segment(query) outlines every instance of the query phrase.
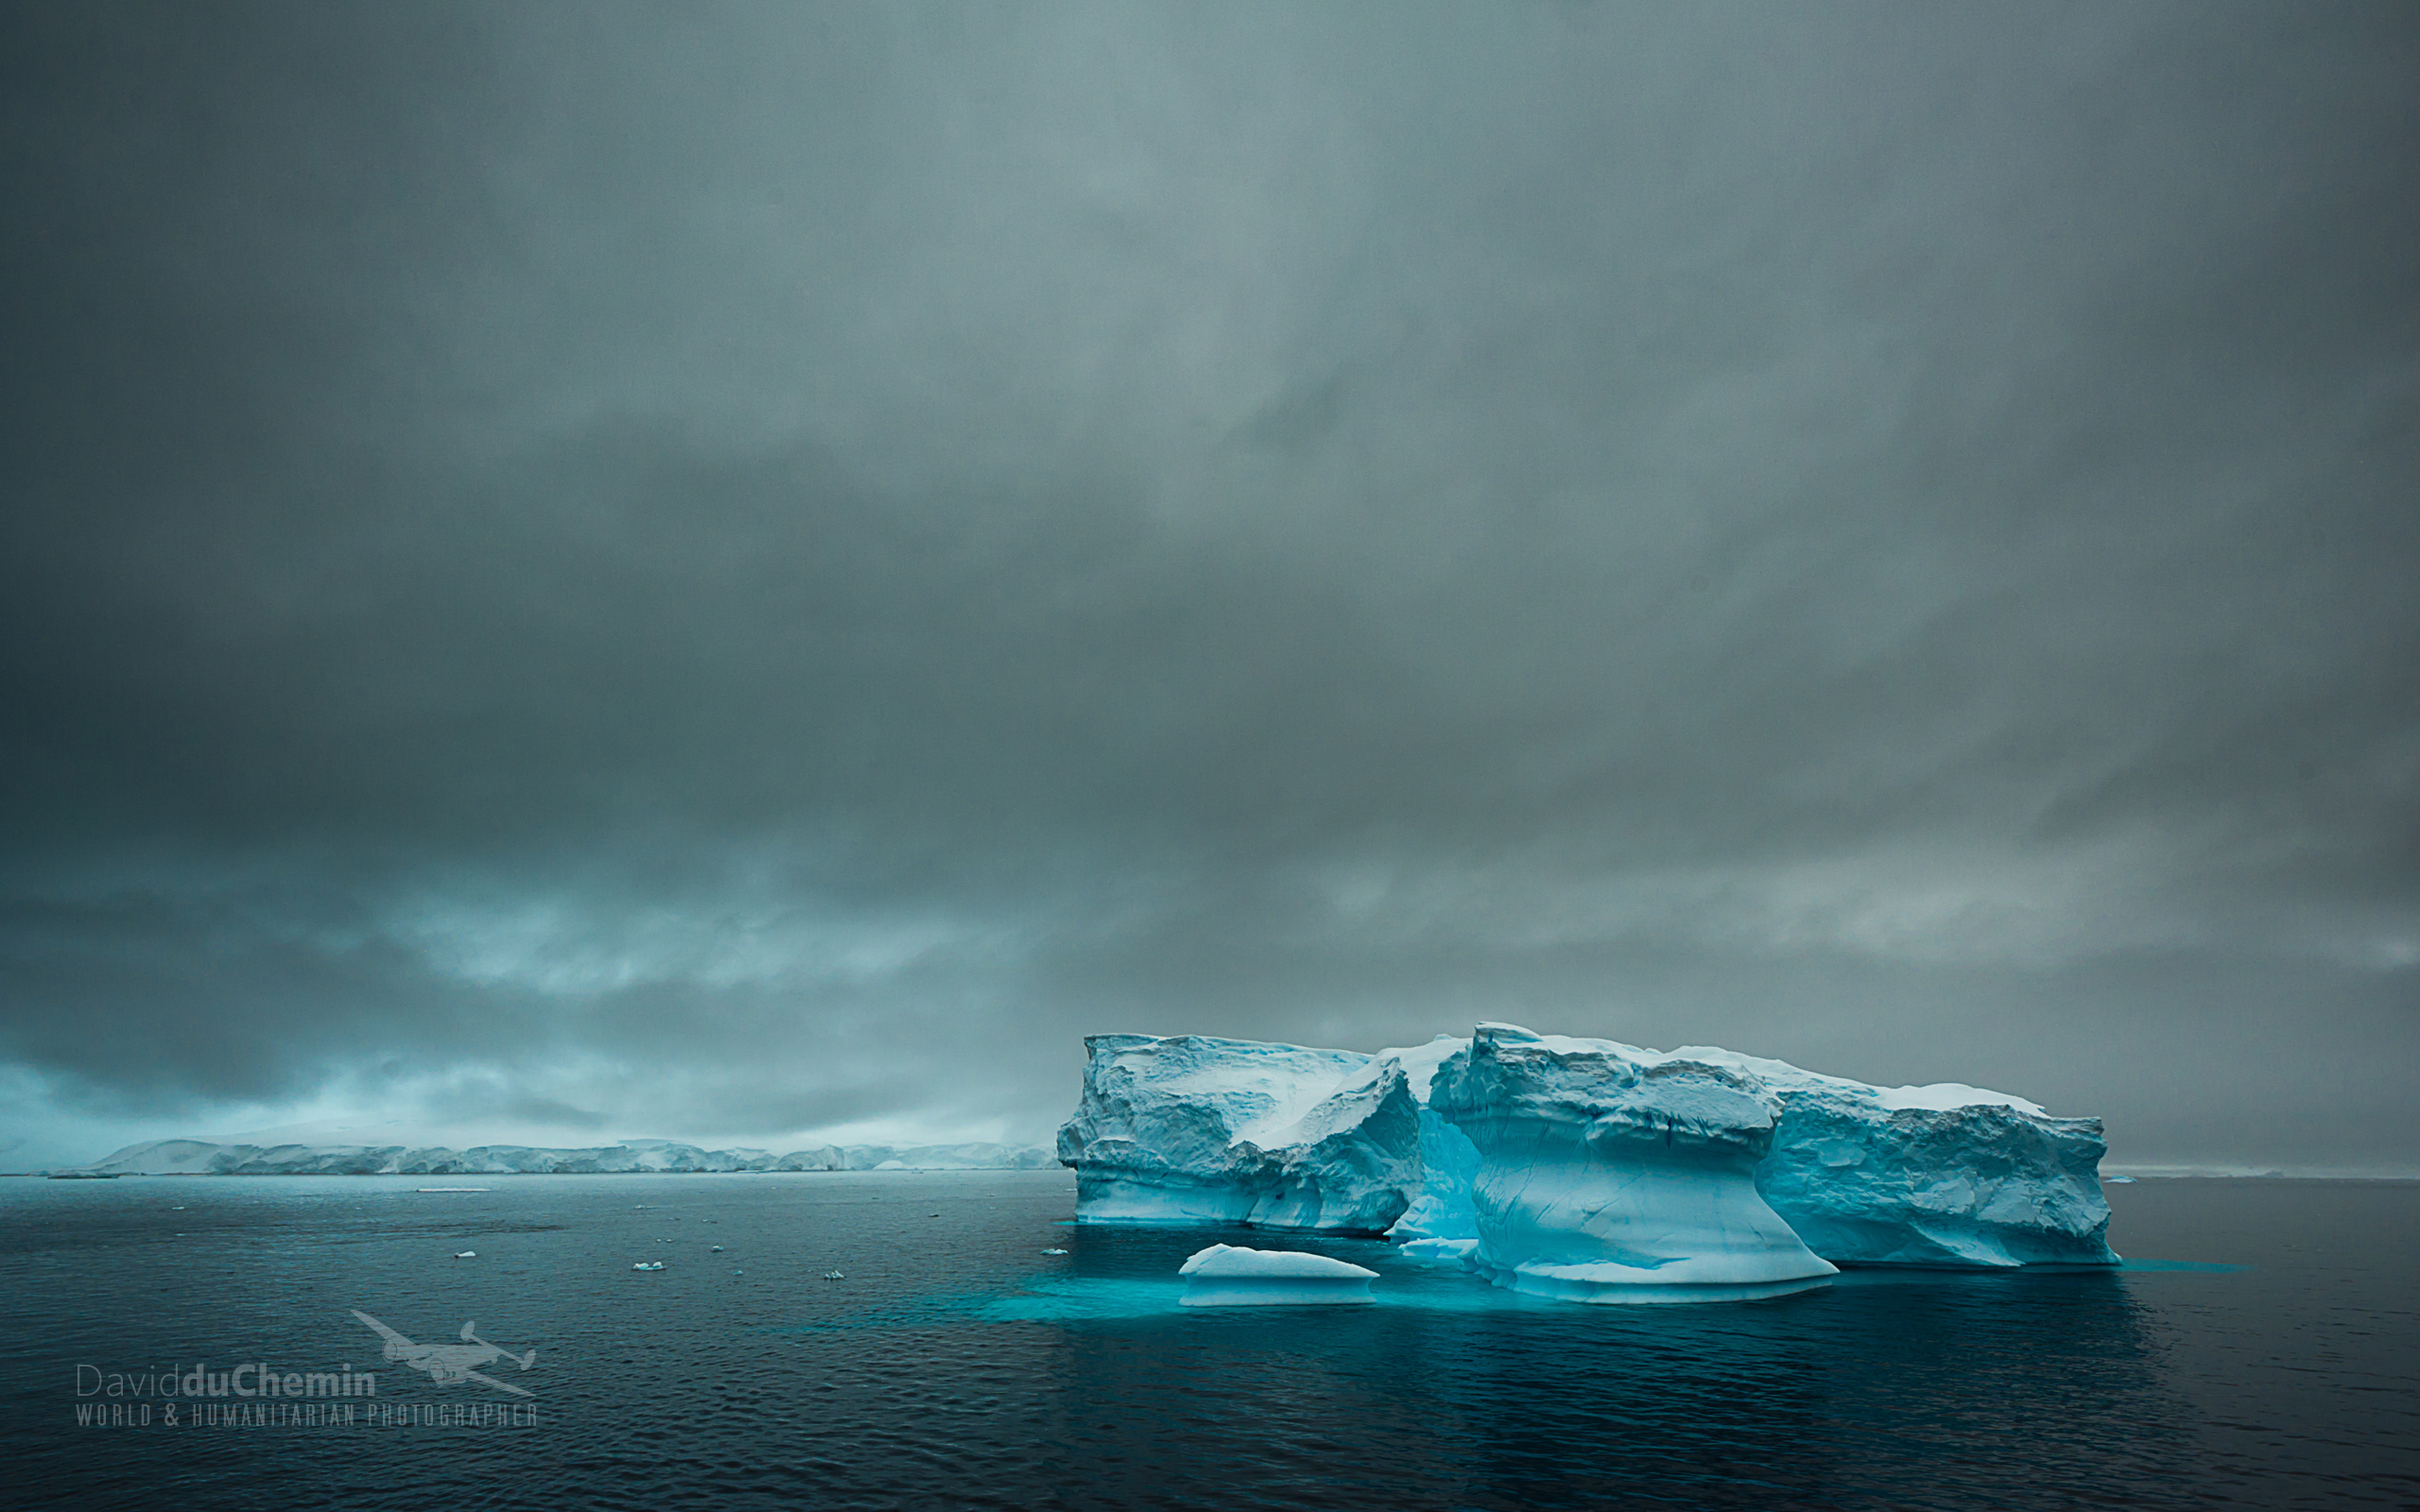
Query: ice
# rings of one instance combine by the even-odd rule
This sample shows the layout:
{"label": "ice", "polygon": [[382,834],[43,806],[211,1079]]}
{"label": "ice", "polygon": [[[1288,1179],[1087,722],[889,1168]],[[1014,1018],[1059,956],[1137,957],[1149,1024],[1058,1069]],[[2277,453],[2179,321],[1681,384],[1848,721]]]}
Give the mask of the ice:
{"label": "ice", "polygon": [[1078,1172],[1078,1221],[1084,1223],[1228,1223],[1270,1228],[1381,1233],[1404,1214],[1422,1179],[1419,1111],[1400,1063],[1357,1053],[1189,1036],[1164,1039],[1121,1035],[1091,1037],[1080,1107],[1058,1134],[1059,1159]]}
{"label": "ice", "polygon": [[2026,1099],[1959,1084],[1883,1088],[1805,1071],[1789,1063],[1691,1046],[1669,1054],[1733,1068],[1759,1081],[1778,1101],[1781,1124],[1772,1150],[1756,1171],[1758,1191],[1816,1252],[1840,1263],[2005,1269],[2031,1264],[2117,1264],[2105,1236],[2110,1214],[2097,1171],[2106,1147],[2099,1119],[2054,1117]]}
{"label": "ice", "polygon": [[[1082,1105],[1060,1134],[1060,1159],[1078,1169],[1080,1222],[1234,1223],[1302,1230],[1385,1232],[1413,1258],[1480,1263],[1479,1148],[1468,1127],[1435,1106],[1436,1087],[1466,1071],[1472,1040],[1443,1035],[1425,1046],[1365,1054],[1192,1037],[1100,1036],[1091,1040]],[[2027,1099],[1956,1083],[1883,1089],[1711,1046],[1663,1052],[1607,1040],[1542,1036],[1511,1025],[1481,1025],[1493,1057],[1515,1041],[1635,1067],[1643,1099],[1718,1086],[1758,1106],[1767,1122],[1750,1182],[1765,1214],[1702,1215],[1711,1233],[1777,1216],[1803,1248],[1831,1264],[1999,1268],[2030,1264],[2114,1264],[2097,1165],[2106,1149],[2098,1120],[2055,1118]],[[1533,1268],[1528,1289],[1574,1296],[1599,1286],[1764,1286],[1768,1281],[1680,1280],[1670,1254],[1657,1254],[1654,1283],[1609,1271],[1599,1278]],[[1668,1176],[1625,1191],[1620,1202],[1665,1214],[1677,1198]],[[1739,1270],[1734,1239],[1719,1238],[1704,1261]],[[1601,1139],[1592,1159],[1613,1159]]]}
{"label": "ice", "polygon": [[1719,1066],[1688,1059],[1642,1060],[1614,1042],[1536,1035],[1511,1025],[1481,1024],[1468,1049],[1444,1061],[1431,1094],[1435,1112],[1468,1136],[1481,1157],[1472,1191],[1478,1237],[1464,1263],[1497,1285],[1531,1295],[1587,1302],[1681,1301],[1775,1295],[1836,1273],[1758,1195],[1754,1169],[1772,1143],[1776,1110],[1771,1095],[1754,1080]]}
{"label": "ice", "polygon": [[1433,1079],[1445,1060],[1470,1044],[1466,1038],[1440,1035],[1426,1046],[1379,1053],[1404,1070],[1408,1088],[1419,1105],[1418,1143],[1422,1176],[1406,1211],[1387,1234],[1403,1245],[1408,1252],[1426,1258],[1461,1258],[1474,1246],[1478,1231],[1470,1192],[1480,1161],[1478,1152],[1462,1130],[1440,1117],[1430,1105]]}
{"label": "ice", "polygon": [[[2056,1118],[2025,1098],[1955,1083],[1887,1089],[1806,1071],[1787,1062],[1699,1045],[1665,1052],[1614,1042],[1532,1036],[1542,1042],[1605,1047],[1645,1068],[1689,1064],[1728,1071],[1766,1093],[1776,1115],[1772,1139],[1754,1176],[1758,1194],[1815,1254],[1837,1264],[2003,1268],[2031,1264],[2108,1265],[2118,1261],[2104,1240],[2109,1212],[2096,1172],[2106,1148],[2099,1120]],[[1530,1030],[1488,1024],[1480,1032],[1529,1037]]]}
{"label": "ice", "polygon": [[1364,1304],[1375,1301],[1368,1288],[1378,1273],[1334,1258],[1301,1252],[1263,1250],[1218,1244],[1194,1253],[1180,1269],[1187,1283],[1181,1306],[1230,1306]]}

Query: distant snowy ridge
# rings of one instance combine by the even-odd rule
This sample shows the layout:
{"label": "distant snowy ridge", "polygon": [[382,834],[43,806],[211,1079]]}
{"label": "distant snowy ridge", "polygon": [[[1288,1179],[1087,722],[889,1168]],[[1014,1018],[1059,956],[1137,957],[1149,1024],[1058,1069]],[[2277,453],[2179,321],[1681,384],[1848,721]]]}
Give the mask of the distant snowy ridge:
{"label": "distant snowy ridge", "polygon": [[191,1139],[169,1139],[130,1145],[77,1171],[118,1175],[381,1175],[420,1176],[551,1174],[783,1172],[810,1171],[1046,1169],[1056,1162],[1048,1149],[987,1143],[901,1146],[876,1145],[827,1146],[778,1155],[756,1149],[713,1150],[669,1141],[635,1140],[585,1148],[542,1148],[515,1145],[483,1145],[461,1150],[441,1147],[225,1143]]}

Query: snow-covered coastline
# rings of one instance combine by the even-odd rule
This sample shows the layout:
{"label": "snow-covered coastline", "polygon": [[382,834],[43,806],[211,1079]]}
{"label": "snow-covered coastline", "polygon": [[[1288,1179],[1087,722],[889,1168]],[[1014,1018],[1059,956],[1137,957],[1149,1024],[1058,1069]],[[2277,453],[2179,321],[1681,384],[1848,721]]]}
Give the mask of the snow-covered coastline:
{"label": "snow-covered coastline", "polygon": [[505,1144],[475,1146],[458,1150],[441,1146],[258,1144],[173,1138],[130,1145],[88,1165],[47,1174],[265,1176],[296,1175],[410,1176],[787,1172],[820,1171],[1046,1169],[1054,1163],[1051,1152],[1041,1147],[989,1143],[824,1146],[781,1154],[753,1149],[711,1150],[672,1141],[634,1140],[581,1148],[549,1148]]}

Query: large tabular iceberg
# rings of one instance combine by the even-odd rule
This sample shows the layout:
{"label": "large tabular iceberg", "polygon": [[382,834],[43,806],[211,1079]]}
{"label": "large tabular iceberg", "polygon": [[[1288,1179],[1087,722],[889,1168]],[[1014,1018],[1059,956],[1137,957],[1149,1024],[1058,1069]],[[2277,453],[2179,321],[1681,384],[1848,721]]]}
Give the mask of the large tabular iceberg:
{"label": "large tabular iceberg", "polygon": [[[1498,1203],[1495,1244],[1481,1260],[1481,1131],[1502,1148],[1493,1159],[1511,1172],[1520,1141],[1544,1137],[1512,1115],[1523,1097],[1503,1075],[1508,1046],[1550,1041],[1509,1025],[1484,1025],[1474,1041],[1443,1036],[1426,1046],[1365,1054],[1192,1037],[1100,1036],[1091,1040],[1082,1106],[1060,1134],[1059,1158],[1078,1170],[1080,1222],[1237,1222],[1279,1228],[1387,1233],[1410,1254],[1503,1266],[1523,1223]],[[1785,1063],[1701,1046],[1662,1053],[1603,1040],[1553,1040],[1570,1053],[1636,1067],[1639,1075],[1591,1118],[1621,1115],[1589,1135],[1590,1160],[1608,1162],[1638,1142],[1616,1127],[1671,1135],[1669,1160],[1646,1145],[1619,1201],[1673,1214],[1685,1127],[1704,1154],[1748,1152],[1752,1193],[1814,1257],[1832,1263],[1982,1267],[2114,1263],[2097,1166],[2105,1150],[2099,1120],[2053,1118],[2027,1100],[1959,1085],[1886,1089],[1810,1073]],[[1662,1284],[1763,1285],[1749,1281],[1679,1281],[1671,1253],[1685,1232],[1767,1231],[1752,1210],[1699,1211],[1664,1248],[1637,1248]],[[1609,1256],[1555,1262],[1543,1250],[1512,1262],[1531,1266],[1528,1290],[1589,1291],[1599,1280],[1548,1277],[1541,1265],[1607,1263]],[[1743,1265],[1735,1237],[1689,1258],[1736,1275]],[[1781,1269],[1804,1263],[1784,1245],[1759,1250]],[[1495,1069],[1475,1080],[1479,1040]],[[1627,1246],[1662,1219],[1631,1222]],[[1722,1203],[1736,1203],[1739,1183],[1724,1176]]]}
{"label": "large tabular iceberg", "polygon": [[1435,1113],[1468,1135],[1481,1159],[1473,1188],[1478,1241],[1467,1263],[1496,1284],[1530,1294],[1583,1301],[1677,1301],[1763,1297],[1798,1289],[1835,1273],[1757,1194],[1754,1170],[1773,1142],[1776,1102],[1756,1080],[1694,1058],[1644,1057],[1607,1041],[1540,1036],[1510,1025],[1480,1025],[1469,1049],[1444,1061],[1431,1096]]}
{"label": "large tabular iceberg", "polygon": [[1402,1216],[1421,1181],[1418,1111],[1401,1067],[1383,1057],[1193,1036],[1167,1038],[1113,1035],[1087,1038],[1088,1061],[1080,1108],[1058,1134],[1059,1159],[1078,1172],[1078,1219],[1089,1223],[1237,1223],[1270,1228],[1379,1233]]}

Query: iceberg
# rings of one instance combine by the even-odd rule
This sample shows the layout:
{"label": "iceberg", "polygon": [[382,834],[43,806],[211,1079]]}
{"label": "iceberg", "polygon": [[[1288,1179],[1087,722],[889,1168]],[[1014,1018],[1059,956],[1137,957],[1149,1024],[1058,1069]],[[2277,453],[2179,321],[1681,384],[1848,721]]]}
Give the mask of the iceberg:
{"label": "iceberg", "polygon": [[1472,1190],[1478,1239],[1464,1263],[1495,1284],[1531,1295],[1585,1302],[1656,1302],[1752,1298],[1798,1290],[1836,1273],[1838,1267],[1815,1254],[1757,1193],[1754,1169],[1772,1144],[1778,1106],[1760,1084],[1725,1067],[1680,1057],[1652,1057],[1608,1041],[1537,1035],[1510,1025],[1481,1024],[1469,1048],[1443,1062],[1432,1095],[1436,1114],[1467,1134],[1481,1159]]}
{"label": "iceberg", "polygon": [[1086,1039],[1088,1060],[1079,1109],[1058,1133],[1058,1159],[1077,1171],[1079,1223],[1239,1224],[1267,1228],[1379,1234],[1401,1219],[1422,1183],[1419,1112],[1402,1066],[1391,1058],[1350,1052],[1191,1036],[1102,1035]]}
{"label": "iceberg", "polygon": [[1188,1283],[1181,1306],[1223,1306],[1366,1304],[1374,1302],[1368,1288],[1377,1273],[1363,1267],[1327,1257],[1304,1252],[1270,1251],[1219,1244],[1194,1253],[1179,1270]]}
{"label": "iceberg", "polygon": [[[1300,1231],[1384,1232],[1411,1257],[1502,1267],[1519,1224],[1498,1208],[1495,1247],[1481,1245],[1482,1129],[1501,1145],[1495,1187],[1508,1190],[1515,1143],[1544,1136],[1488,1122],[1487,1096],[1518,1097],[1503,1062],[1511,1045],[1554,1043],[1619,1082],[1616,1062],[1636,1068],[1637,1079],[1594,1118],[1619,1111],[1680,1149],[1685,1126],[1707,1152],[1722,1149],[1720,1211],[1698,1209],[1665,1248],[1703,1242],[1706,1277],[1742,1270],[1737,1224],[1768,1265],[1805,1265],[1755,1210],[1739,1206],[1734,1156],[1749,1148],[1752,1194],[1810,1254],[1828,1264],[1972,1268],[2115,1264],[2098,1168],[2106,1147],[2098,1119],[2053,1117],[2025,1099],[1960,1084],[1883,1089],[1711,1046],[1659,1052],[1612,1041],[1539,1036],[1512,1025],[1485,1024],[1470,1040],[1442,1035],[1426,1046],[1360,1053],[1194,1037],[1094,1036],[1080,1108],[1060,1133],[1058,1158],[1078,1172],[1080,1223],[1232,1223]],[[1511,1262],[1531,1266],[1524,1289],[1564,1295],[1612,1285],[1763,1286],[1807,1282],[1684,1279],[1669,1252],[1640,1251],[1656,1281],[1576,1274],[1550,1276],[1540,1266],[1629,1264],[1611,1252],[1556,1261],[1542,1251]],[[1680,1191],[1677,1155],[1644,1162],[1661,1174],[1621,1187],[1623,1198],[1669,1216]],[[1615,1162],[1624,1143],[1608,1124],[1586,1147],[1588,1162]],[[1577,1180],[1581,1150],[1558,1148],[1551,1163]],[[1471,1081],[1480,1040],[1495,1070]],[[1454,1114],[1438,1101],[1450,1083]]]}

